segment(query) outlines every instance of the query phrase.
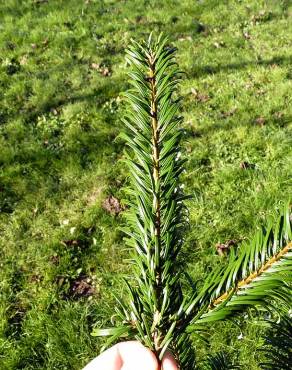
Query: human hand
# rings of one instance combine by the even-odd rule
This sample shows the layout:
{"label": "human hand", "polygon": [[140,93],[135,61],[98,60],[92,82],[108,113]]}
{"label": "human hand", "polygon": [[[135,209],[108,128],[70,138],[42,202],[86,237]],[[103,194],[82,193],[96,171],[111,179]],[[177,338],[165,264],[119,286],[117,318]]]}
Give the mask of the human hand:
{"label": "human hand", "polygon": [[[91,361],[83,370],[160,370],[156,357],[150,350],[137,341],[128,341],[126,342],[122,342],[112,347]],[[173,357],[170,353],[166,353],[162,361],[162,366],[161,370],[178,370],[178,367]]]}

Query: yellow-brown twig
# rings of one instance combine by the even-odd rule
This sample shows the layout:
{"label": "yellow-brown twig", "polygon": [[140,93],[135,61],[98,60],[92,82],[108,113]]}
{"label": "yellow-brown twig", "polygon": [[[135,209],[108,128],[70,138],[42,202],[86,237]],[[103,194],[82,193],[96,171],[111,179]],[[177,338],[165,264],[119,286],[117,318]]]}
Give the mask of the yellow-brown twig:
{"label": "yellow-brown twig", "polygon": [[269,259],[260,269],[256,271],[251,274],[246,278],[241,280],[236,286],[227,292],[226,292],[214,300],[209,306],[209,308],[212,308],[229,298],[232,293],[242,287],[249,284],[256,278],[271,267],[274,263],[278,261],[286,254],[291,250],[292,250],[292,242],[290,242],[278,253],[274,256]]}

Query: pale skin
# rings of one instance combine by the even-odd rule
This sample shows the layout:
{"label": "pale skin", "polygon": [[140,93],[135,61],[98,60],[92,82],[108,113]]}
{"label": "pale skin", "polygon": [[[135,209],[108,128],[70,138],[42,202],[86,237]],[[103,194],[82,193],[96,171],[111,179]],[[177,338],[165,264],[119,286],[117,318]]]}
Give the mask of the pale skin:
{"label": "pale skin", "polygon": [[127,341],[115,345],[91,361],[83,370],[154,370],[179,370],[179,369],[173,357],[170,353],[166,353],[162,361],[162,367],[160,368],[155,355],[147,348],[137,341]]}

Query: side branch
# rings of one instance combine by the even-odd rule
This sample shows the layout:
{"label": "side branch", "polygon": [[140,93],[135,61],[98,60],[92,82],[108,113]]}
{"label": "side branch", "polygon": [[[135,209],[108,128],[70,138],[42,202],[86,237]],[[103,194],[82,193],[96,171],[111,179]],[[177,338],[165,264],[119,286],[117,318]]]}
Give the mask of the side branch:
{"label": "side branch", "polygon": [[270,268],[274,263],[278,261],[290,251],[292,250],[292,242],[291,242],[282,249],[279,253],[272,257],[257,271],[251,274],[246,278],[239,281],[237,285],[233,288],[227,292],[226,292],[217,298],[210,304],[208,308],[213,308],[217,305],[220,304],[224,301],[230,297],[230,295],[237,291],[238,291],[238,289],[248,285],[249,284],[255,279],[258,277]]}

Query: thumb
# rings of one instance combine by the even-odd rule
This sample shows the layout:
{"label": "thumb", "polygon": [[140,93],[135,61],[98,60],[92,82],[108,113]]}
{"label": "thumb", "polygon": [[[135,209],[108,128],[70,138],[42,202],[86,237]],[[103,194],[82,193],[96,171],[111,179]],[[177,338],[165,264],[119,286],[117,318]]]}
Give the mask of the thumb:
{"label": "thumb", "polygon": [[125,342],[117,343],[117,349],[123,365],[121,370],[158,370],[158,364],[155,355],[151,351],[151,350],[143,346],[140,342],[136,341],[129,341]]}
{"label": "thumb", "polygon": [[150,350],[143,346],[140,342],[136,341],[127,341],[115,345],[104,352],[89,363],[83,370],[151,370],[158,370],[158,364],[155,356]]}
{"label": "thumb", "polygon": [[166,352],[163,358],[162,363],[162,370],[179,370],[179,368],[173,356],[170,352]]}

